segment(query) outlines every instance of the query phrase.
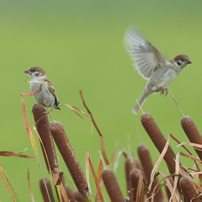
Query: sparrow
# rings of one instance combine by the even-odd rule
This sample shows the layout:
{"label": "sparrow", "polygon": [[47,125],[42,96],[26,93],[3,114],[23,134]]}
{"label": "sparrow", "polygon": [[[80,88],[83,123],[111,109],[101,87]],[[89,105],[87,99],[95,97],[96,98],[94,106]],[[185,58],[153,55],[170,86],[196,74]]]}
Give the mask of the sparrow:
{"label": "sparrow", "polygon": [[30,87],[31,91],[34,91],[38,89],[42,83],[42,89],[38,94],[34,95],[34,97],[38,103],[39,103],[48,108],[50,108],[54,106],[55,108],[60,110],[59,103],[55,90],[51,83],[48,79],[46,73],[42,68],[35,66],[34,66],[23,72],[26,73],[30,76],[31,80],[30,83]]}
{"label": "sparrow", "polygon": [[178,55],[171,60],[167,60],[149,41],[140,34],[134,30],[129,30],[126,32],[125,39],[126,43],[130,46],[129,50],[128,50],[139,74],[144,78],[148,80],[148,81],[142,94],[138,101],[139,105],[137,104],[134,106],[133,111],[134,114],[137,114],[140,109],[138,105],[142,106],[147,97],[152,94],[160,92],[167,95],[169,91],[169,89],[165,87],[176,78],[181,71],[186,65],[191,64],[191,61],[188,56],[184,55]]}

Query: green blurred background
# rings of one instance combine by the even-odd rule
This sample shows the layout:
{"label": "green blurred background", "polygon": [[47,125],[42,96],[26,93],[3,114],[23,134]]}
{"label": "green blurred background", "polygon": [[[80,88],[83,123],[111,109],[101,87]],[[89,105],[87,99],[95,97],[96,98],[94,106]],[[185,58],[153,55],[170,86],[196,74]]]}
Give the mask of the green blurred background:
{"label": "green blurred background", "polygon": [[[146,82],[133,68],[128,52],[125,50],[123,40],[126,29],[131,25],[135,25],[139,31],[169,59],[171,59],[178,54],[187,54],[193,63],[185,68],[174,82],[168,86],[175,96],[185,115],[191,116],[201,131],[201,104],[202,100],[201,91],[201,78],[202,72],[200,63],[202,46],[202,4],[201,0],[165,1],[137,1],[133,0],[99,1],[86,0],[68,1],[39,1],[11,0],[0,3],[0,22],[1,30],[0,34],[1,100],[0,110],[1,114],[1,133],[0,150],[20,152],[27,148],[26,155],[33,155],[28,136],[22,118],[20,92],[29,92],[28,76],[22,72],[32,66],[39,66],[45,69],[57,92],[60,103],[65,103],[76,106],[85,111],[78,90],[82,89],[88,106],[91,110],[104,137],[106,152],[110,158],[116,142],[120,142],[117,151],[131,147],[131,154],[137,157],[136,148],[141,143],[146,143],[152,152],[153,161],[157,161],[158,154],[140,123],[140,114],[135,115],[131,112],[136,100],[141,94]],[[67,108],[63,107],[61,111],[54,110],[52,114],[54,118],[62,123],[84,171],[85,168],[85,151],[89,152],[96,170],[98,168],[100,147],[99,138],[95,130],[91,131],[92,125],[88,117],[83,121]],[[0,163],[6,171],[22,201],[30,201],[27,178],[27,168],[30,169],[31,186],[36,201],[42,201],[41,195],[38,184],[41,174],[34,160],[10,157],[1,157]],[[151,113],[167,139],[170,132],[182,141],[187,141],[180,124],[181,115],[170,94],[166,97],[157,94],[149,97],[143,107],[144,111]],[[117,171],[117,177],[125,196],[126,192],[124,174],[124,159],[122,156]],[[31,108],[35,101],[33,97],[25,97],[26,103],[26,114],[31,125],[34,125]],[[0,178],[0,201],[13,201]],[[60,168],[69,176],[68,172],[58,152]],[[176,153],[180,151],[171,139],[171,144]],[[185,166],[192,167],[193,163],[185,160]],[[43,168],[45,175],[48,175],[44,163]],[[161,171],[168,173],[162,164]],[[40,146],[39,148],[41,161],[43,161]],[[94,183],[91,179],[91,186],[95,187]],[[95,188],[92,189],[95,195]]]}

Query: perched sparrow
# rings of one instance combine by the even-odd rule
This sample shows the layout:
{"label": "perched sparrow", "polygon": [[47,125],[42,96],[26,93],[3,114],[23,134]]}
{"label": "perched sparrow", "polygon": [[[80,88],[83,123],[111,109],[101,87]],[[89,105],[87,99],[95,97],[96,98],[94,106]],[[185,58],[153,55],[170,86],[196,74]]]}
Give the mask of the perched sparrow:
{"label": "perched sparrow", "polygon": [[55,108],[60,110],[59,105],[58,99],[54,88],[51,83],[48,79],[46,73],[42,68],[38,67],[32,67],[27,70],[23,72],[26,73],[31,77],[30,86],[31,91],[33,91],[39,89],[39,88],[42,83],[42,89],[38,94],[34,95],[34,97],[38,103],[42,104],[43,105],[48,108],[54,106]]}
{"label": "perched sparrow", "polygon": [[[180,55],[176,56],[173,60],[168,60],[164,57],[161,54],[153,45],[142,36],[134,30],[131,30],[126,33],[125,41],[132,47],[129,50],[132,60],[136,63],[136,67],[138,72],[143,78],[148,79],[146,86],[138,102],[142,106],[147,97],[151,94],[159,92],[166,93],[166,94],[170,91],[166,87],[169,83],[173,81],[181,71],[187,64],[191,64],[189,57],[185,55]],[[139,106],[136,104],[133,110],[134,113],[137,114],[139,110]]]}

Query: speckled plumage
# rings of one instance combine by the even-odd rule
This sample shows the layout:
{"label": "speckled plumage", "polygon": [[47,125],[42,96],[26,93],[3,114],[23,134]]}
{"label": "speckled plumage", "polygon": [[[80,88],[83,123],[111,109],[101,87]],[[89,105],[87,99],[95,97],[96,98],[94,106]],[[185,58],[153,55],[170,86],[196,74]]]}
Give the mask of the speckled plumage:
{"label": "speckled plumage", "polygon": [[34,97],[38,103],[39,103],[45,106],[46,107],[53,107],[53,105],[56,109],[60,109],[58,99],[54,88],[51,83],[48,79],[46,73],[42,68],[38,67],[32,67],[25,71],[31,78],[30,85],[30,90],[33,91],[37,90],[40,86],[42,83],[42,89],[38,94],[34,95]]}
{"label": "speckled plumage", "polygon": [[[125,41],[130,45],[129,52],[133,61],[135,62],[135,66],[138,72],[143,78],[148,79],[148,82],[138,102],[140,106],[142,106],[147,97],[151,94],[156,93],[161,91],[164,92],[169,90],[165,88],[168,84],[174,80],[181,71],[186,65],[191,63],[189,57],[185,55],[180,55],[176,56],[173,60],[168,60],[163,56],[161,54],[156,48],[141,35],[135,31],[131,29],[126,34]],[[137,104],[136,104],[133,110],[134,113],[137,114],[140,108]]]}

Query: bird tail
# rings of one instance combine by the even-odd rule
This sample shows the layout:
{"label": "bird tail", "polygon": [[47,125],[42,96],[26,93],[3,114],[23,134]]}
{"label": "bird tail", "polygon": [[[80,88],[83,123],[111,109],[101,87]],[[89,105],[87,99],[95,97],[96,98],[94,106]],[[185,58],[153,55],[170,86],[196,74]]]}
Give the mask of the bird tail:
{"label": "bird tail", "polygon": [[[138,101],[139,105],[137,104],[134,106],[133,111],[134,114],[138,114],[139,111],[141,106],[142,106],[146,99],[151,93],[149,93],[147,88],[146,87]],[[140,108],[139,106],[140,104]]]}

